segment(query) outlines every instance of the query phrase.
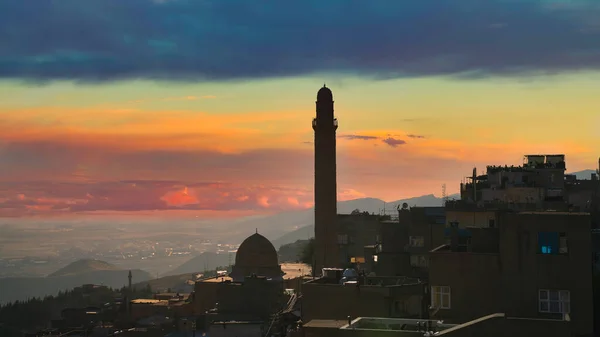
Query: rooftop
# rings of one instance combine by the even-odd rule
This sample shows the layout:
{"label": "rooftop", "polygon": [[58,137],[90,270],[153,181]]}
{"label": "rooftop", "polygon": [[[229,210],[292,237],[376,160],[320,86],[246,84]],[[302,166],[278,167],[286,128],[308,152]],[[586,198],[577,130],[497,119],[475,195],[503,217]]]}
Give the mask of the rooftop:
{"label": "rooftop", "polygon": [[388,318],[364,317],[355,318],[350,324],[343,325],[340,329],[346,330],[351,329],[353,330],[374,331],[378,330],[400,332],[421,332],[432,331],[439,332],[456,326],[456,324],[446,324],[441,321],[421,319],[410,319]]}
{"label": "rooftop", "polygon": [[584,215],[586,216],[590,215],[590,213],[584,212],[570,212],[554,211],[549,210],[545,211],[526,211],[520,212],[517,214],[534,215],[565,215],[580,216]]}
{"label": "rooftop", "polygon": [[313,319],[315,320],[310,320],[310,321],[303,325],[303,327],[314,328],[340,328],[348,324],[347,320],[333,320],[317,319]]}
{"label": "rooftop", "polygon": [[[301,263],[284,263],[280,265],[282,270],[285,274],[282,279],[292,279],[303,276],[311,274],[311,266]],[[199,282],[207,282],[211,283],[229,281],[233,281],[232,277],[226,276],[220,277],[212,277],[199,280]]]}
{"label": "rooftop", "polygon": [[169,303],[169,301],[168,300],[148,299],[135,299],[130,301],[131,304],[143,304],[162,305],[168,305]]}

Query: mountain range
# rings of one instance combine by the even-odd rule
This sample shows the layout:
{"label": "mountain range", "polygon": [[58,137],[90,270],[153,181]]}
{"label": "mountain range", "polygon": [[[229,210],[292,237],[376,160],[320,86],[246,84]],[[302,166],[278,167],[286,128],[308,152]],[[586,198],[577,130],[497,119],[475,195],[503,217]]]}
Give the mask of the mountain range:
{"label": "mountain range", "polygon": [[[236,222],[237,231],[232,241],[241,242],[256,230],[271,241],[277,250],[283,245],[310,238],[314,236],[314,209],[305,210],[281,212],[273,215],[261,217],[254,217]],[[430,194],[422,196],[388,202],[375,198],[363,198],[338,202],[338,214],[348,214],[357,209],[371,213],[381,214],[385,213],[390,214],[397,212],[396,208],[406,202],[411,206],[443,206],[443,199]],[[234,263],[234,254],[219,254],[206,252],[194,257],[178,267],[164,274],[166,276],[200,272],[204,270],[212,270],[217,267]],[[449,195],[450,200],[459,198],[459,194]]]}
{"label": "mountain range", "polygon": [[[85,259],[76,261],[58,270],[54,273],[46,277],[16,277],[0,278],[0,305],[4,303],[36,297],[43,297],[49,295],[55,295],[60,291],[68,290],[86,284],[99,284],[114,288],[120,288],[128,284],[128,275],[129,271],[121,269],[104,261]],[[153,278],[148,272],[138,269],[131,270],[133,279],[140,281],[144,281]]]}

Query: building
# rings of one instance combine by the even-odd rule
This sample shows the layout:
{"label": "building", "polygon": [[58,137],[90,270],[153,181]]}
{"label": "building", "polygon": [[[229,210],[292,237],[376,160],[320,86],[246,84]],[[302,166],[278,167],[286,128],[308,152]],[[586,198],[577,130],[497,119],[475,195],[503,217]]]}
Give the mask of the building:
{"label": "building", "polygon": [[353,317],[371,315],[383,317],[407,317],[420,318],[427,314],[427,306],[423,299],[429,300],[424,295],[426,288],[418,279],[402,277],[359,276],[353,280],[348,282],[341,280],[341,268],[336,275],[327,275],[304,283],[302,287],[302,321],[307,322],[314,320],[344,320],[349,316]]}
{"label": "building", "polygon": [[355,319],[343,320],[315,320],[303,325],[301,332],[292,336],[321,337],[385,337],[389,336],[408,337],[436,336],[453,337],[474,337],[478,336],[495,337],[504,337],[509,336],[514,337],[547,336],[569,336],[568,321],[526,319],[510,317],[502,313],[498,313],[484,316],[462,324],[451,324],[441,321],[435,320],[369,317],[359,317]]}
{"label": "building", "polygon": [[365,254],[365,246],[372,245],[378,241],[380,235],[382,223],[386,222],[388,218],[378,215],[359,212],[349,214],[338,214],[336,230],[337,238],[337,246],[339,261],[338,266],[345,268],[355,265],[361,267],[366,263]]}
{"label": "building", "polygon": [[284,274],[278,261],[277,251],[267,238],[257,233],[256,233],[243,241],[236,252],[235,263],[229,276],[232,278],[233,282],[243,283],[246,276],[256,275],[264,276],[269,279],[280,281]]}
{"label": "building", "polygon": [[484,227],[450,227],[449,243],[430,251],[430,269],[431,317],[453,323],[464,323],[485,315],[503,313],[508,317],[544,320],[569,320],[569,330],[576,336],[587,336],[593,333],[592,263],[591,221],[589,213],[547,212],[513,212],[506,211],[495,213],[495,225]]}
{"label": "building", "polygon": [[565,174],[566,169],[565,154],[555,155],[525,155],[522,166],[487,166],[485,175],[478,175],[475,168],[471,177],[467,177],[468,182],[461,184],[461,200],[474,202],[479,205],[494,205],[495,207],[527,209],[532,210],[550,209],[559,210],[579,210],[592,213],[600,211],[600,203],[598,199],[600,192],[600,181],[598,175],[600,171],[591,174],[590,180],[582,180],[573,175]]}
{"label": "building", "polygon": [[336,131],[339,124],[334,116],[334,107],[333,94],[329,88],[324,86],[318,91],[316,105],[316,116],[311,123],[314,131],[315,171],[314,195],[315,209],[315,267],[313,272],[320,272],[323,267],[338,267],[341,261],[338,256],[336,226],[337,214],[336,154]]}
{"label": "building", "polygon": [[255,233],[243,241],[238,250],[232,271],[229,276],[219,276],[198,281],[195,286],[193,306],[195,314],[202,314],[208,311],[219,315],[215,319],[226,321],[230,320],[259,321],[266,320],[284,305],[283,273],[279,264],[277,253],[270,241],[260,234]]}
{"label": "building", "polygon": [[446,219],[444,207],[410,207],[406,206],[399,210],[398,220],[382,220],[379,225],[380,231],[376,244],[365,247],[366,270],[382,276],[406,276],[415,277],[425,281],[428,277],[428,257],[429,251],[445,242],[444,232]]}

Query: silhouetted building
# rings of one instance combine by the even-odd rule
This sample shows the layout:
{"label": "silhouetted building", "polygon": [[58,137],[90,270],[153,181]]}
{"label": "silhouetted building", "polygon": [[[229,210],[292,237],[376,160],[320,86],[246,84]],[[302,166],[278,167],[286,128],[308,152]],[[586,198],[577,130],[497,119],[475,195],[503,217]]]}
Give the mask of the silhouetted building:
{"label": "silhouetted building", "polygon": [[591,219],[588,213],[532,212],[514,212],[507,211],[496,214],[497,224],[493,227],[450,227],[449,243],[432,250],[430,254],[431,317],[454,323],[463,323],[488,314],[503,313],[510,317],[551,320],[568,320],[569,330],[576,336],[592,335],[593,324]]}
{"label": "silhouetted building", "polygon": [[340,265],[337,243],[337,195],[336,172],[336,131],[339,124],[334,116],[334,104],[332,91],[324,85],[318,92],[316,104],[316,116],[311,123],[314,130],[315,162],[315,180],[314,191],[315,213],[315,265],[314,272],[319,274],[323,267],[336,267]]}
{"label": "silhouetted building", "polygon": [[236,262],[229,276],[219,276],[197,281],[195,287],[193,305],[195,314],[201,314],[208,311],[216,315],[216,319],[223,320],[256,320],[260,321],[267,320],[283,306],[284,302],[283,273],[279,264],[277,253],[271,242],[262,235],[255,233],[246,239],[240,246],[236,255]]}
{"label": "silhouetted building", "polygon": [[415,278],[403,277],[386,277],[357,275],[353,269],[347,269],[343,271],[339,269],[327,268],[324,276],[304,283],[302,289],[302,319],[305,323],[315,319],[332,319],[337,320],[352,317],[368,315],[373,315],[381,317],[404,317],[423,318],[427,313],[427,307],[424,301],[425,285]]}
{"label": "silhouetted building", "polygon": [[263,276],[269,279],[278,280],[282,280],[283,273],[279,264],[277,252],[269,240],[260,234],[256,233],[245,239],[239,247],[236,254],[235,260],[235,264],[230,275],[234,282],[244,282],[245,277],[254,275]]}

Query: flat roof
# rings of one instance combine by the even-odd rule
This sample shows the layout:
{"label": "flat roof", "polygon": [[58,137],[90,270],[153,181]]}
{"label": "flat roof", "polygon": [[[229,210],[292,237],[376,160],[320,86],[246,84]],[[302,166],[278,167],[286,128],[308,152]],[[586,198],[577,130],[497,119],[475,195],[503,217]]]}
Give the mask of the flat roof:
{"label": "flat roof", "polygon": [[130,301],[130,303],[135,304],[168,304],[168,300],[147,299],[135,299]]}
{"label": "flat roof", "polygon": [[228,276],[223,276],[219,277],[213,277],[208,279],[204,279],[200,281],[202,282],[211,283],[218,283],[226,281],[232,281],[232,278]]}
{"label": "flat roof", "polygon": [[524,211],[522,212],[518,212],[518,214],[539,215],[571,215],[575,216],[590,215],[590,213],[586,212],[574,212],[554,211]]}
{"label": "flat roof", "polygon": [[[280,265],[281,269],[285,274],[283,277],[284,280],[290,279],[294,279],[300,277],[306,276],[307,275],[311,275],[311,268],[309,265],[302,263],[284,263]],[[233,281],[232,278],[228,276],[218,276],[200,280],[197,282],[207,282],[212,283],[226,281]]]}
{"label": "flat roof", "polygon": [[418,319],[396,318],[368,317],[359,317],[351,321],[350,325],[346,324],[340,328],[343,329],[348,329],[370,331],[380,331],[413,332],[421,331],[425,328],[427,324],[436,331],[440,332],[457,326],[457,324],[442,323],[437,320]]}
{"label": "flat roof", "polygon": [[313,319],[303,325],[303,327],[318,328],[340,328],[348,324],[348,320],[335,320],[317,319]]}

